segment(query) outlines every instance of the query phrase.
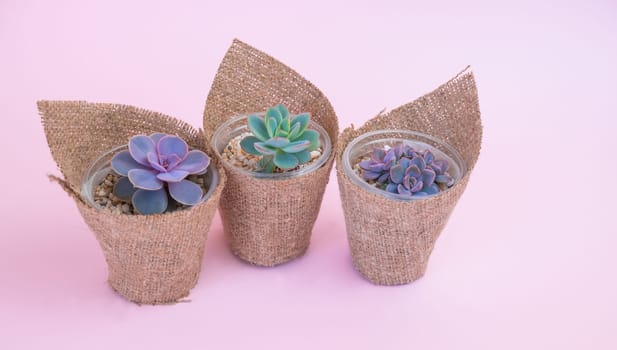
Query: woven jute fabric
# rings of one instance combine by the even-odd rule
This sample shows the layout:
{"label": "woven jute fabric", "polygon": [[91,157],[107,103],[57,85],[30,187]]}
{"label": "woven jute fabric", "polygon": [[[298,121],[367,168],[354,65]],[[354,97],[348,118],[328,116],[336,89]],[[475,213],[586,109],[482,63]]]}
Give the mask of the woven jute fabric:
{"label": "woven jute fabric", "polygon": [[80,193],[83,176],[94,160],[114,147],[126,144],[132,135],[159,132],[179,135],[193,148],[202,150],[211,155],[203,134],[189,125],[174,118],[150,111],[125,105],[90,103],[79,101],[39,101],[38,106],[51,152],[64,178],[53,177],[74,200],[86,223],[94,233],[102,249],[109,268],[108,281],[112,288],[131,301],[142,304],[173,303],[187,296],[196,283],[200,272],[205,242],[225,181],[225,176],[215,158],[211,164],[219,169],[219,184],[209,200],[187,210],[154,215],[134,215],[116,214],[109,210],[97,210],[85,202]]}
{"label": "woven jute fabric", "polygon": [[[476,85],[472,72],[469,67],[450,81],[431,92],[386,114],[381,114],[370,120],[363,126],[357,129],[352,126],[342,131],[337,152],[337,174],[342,204],[344,211],[348,239],[355,268],[370,281],[376,284],[393,285],[409,283],[421,277],[425,272],[429,258],[437,239],[468,182],[470,174],[478,158],[481,146],[482,130]],[[365,133],[385,129],[410,130],[418,131],[446,141],[457,149],[466,163],[468,170],[461,180],[447,191],[425,199],[407,202],[394,200],[363,190],[348,177],[344,171],[342,161],[343,152],[351,140]]]}
{"label": "woven jute fabric", "polygon": [[225,232],[228,238],[232,252],[241,259],[256,265],[271,266],[286,262],[303,254],[308,247],[313,226],[318,214],[335,155],[338,132],[338,121],[332,106],[322,92],[293,70],[272,57],[238,40],[234,40],[221,63],[207,98],[204,114],[204,127],[208,140],[222,123],[235,116],[264,111],[269,107],[281,103],[287,106],[291,113],[310,112],[312,119],[326,130],[332,142],[333,151],[324,165],[313,172],[297,177],[285,179],[259,179],[241,172],[231,164],[222,161],[228,179],[220,204],[220,211]]}

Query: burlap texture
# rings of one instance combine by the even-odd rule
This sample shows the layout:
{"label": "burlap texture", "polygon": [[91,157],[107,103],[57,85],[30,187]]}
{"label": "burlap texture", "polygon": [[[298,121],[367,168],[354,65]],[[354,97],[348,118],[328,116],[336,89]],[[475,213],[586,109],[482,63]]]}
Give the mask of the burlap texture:
{"label": "burlap texture", "polygon": [[220,178],[217,188],[208,200],[188,210],[154,215],[132,215],[114,214],[110,211],[96,209],[85,203],[80,194],[83,175],[93,161],[110,149],[127,143],[129,138],[136,134],[150,134],[154,132],[163,132],[180,136],[193,148],[205,151],[211,155],[203,134],[186,123],[165,115],[129,106],[121,105],[66,101],[39,101],[38,105],[48,143],[53,157],[65,179],[53,177],[72,197],[85,221],[94,233],[104,253],[109,269],[108,281],[112,288],[131,301],[142,304],[173,303],[187,296],[196,283],[200,272],[205,242],[225,181],[225,175],[214,158],[211,166],[218,167]]}
{"label": "burlap texture", "polygon": [[[454,78],[427,95],[372,119],[360,128],[348,127],[341,133],[337,153],[337,173],[348,238],[354,265],[359,272],[374,284],[394,285],[412,282],[423,275],[435,243],[458,200],[465,189],[471,172],[478,158],[481,145],[482,130],[476,85],[471,70],[468,68]],[[461,180],[447,191],[436,196],[410,202],[397,201],[365,191],[351,181],[344,171],[341,159],[345,148],[352,140],[364,133],[383,129],[414,130],[436,137],[449,143],[457,149],[466,163],[468,170]]]}
{"label": "burlap texture", "polygon": [[232,165],[222,161],[228,180],[220,202],[220,211],[225,232],[228,238],[232,252],[242,259],[256,265],[273,266],[290,260],[303,254],[308,247],[313,226],[318,214],[335,155],[338,132],[338,121],[332,106],[322,92],[293,70],[270,56],[238,40],[234,40],[220,65],[207,99],[204,114],[204,127],[208,140],[221,124],[232,117],[265,110],[269,107],[281,103],[287,106],[291,113],[310,112],[312,119],[326,130],[332,142],[332,153],[324,165],[312,173],[293,178],[272,180],[260,179],[241,173]]}

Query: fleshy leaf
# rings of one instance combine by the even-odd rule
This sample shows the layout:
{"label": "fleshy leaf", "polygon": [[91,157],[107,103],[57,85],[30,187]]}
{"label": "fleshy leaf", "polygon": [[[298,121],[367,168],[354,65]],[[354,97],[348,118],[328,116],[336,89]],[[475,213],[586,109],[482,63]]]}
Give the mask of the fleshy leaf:
{"label": "fleshy leaf", "polygon": [[304,150],[293,154],[298,160],[299,164],[301,164],[309,162],[311,160],[311,156],[309,151]]}
{"label": "fleshy leaf", "polygon": [[134,160],[138,163],[149,167],[149,163],[147,157],[147,153],[153,153],[157,152],[155,143],[150,137],[143,135],[137,135],[132,137],[129,141],[129,151]]}
{"label": "fleshy leaf", "polygon": [[421,177],[422,173],[421,171],[416,164],[411,164],[405,171],[405,175],[408,175],[412,177],[417,178]]}
{"label": "fleshy leaf", "polygon": [[320,145],[319,137],[319,133],[316,131],[308,129],[308,130],[303,131],[305,132],[295,141],[305,140],[309,140],[310,144],[309,148],[307,149],[309,152],[314,150],[317,149]]}
{"label": "fleshy leaf", "polygon": [[198,174],[204,172],[208,167],[210,163],[210,158],[203,152],[199,150],[190,150],[185,159],[178,164],[173,170],[181,170],[186,171],[190,174]]}
{"label": "fleshy leaf", "polygon": [[393,183],[389,183],[386,187],[385,191],[392,193],[398,193],[398,184]]}
{"label": "fleshy leaf", "polygon": [[384,150],[380,148],[375,148],[372,153],[371,156],[373,160],[380,162],[384,162],[384,158],[386,154],[385,150]]}
{"label": "fleshy leaf", "polygon": [[294,140],[300,135],[300,126],[302,126],[298,123],[291,126],[291,129],[288,135],[289,139],[293,141]]}
{"label": "fleshy leaf", "polygon": [[152,168],[160,172],[165,172],[168,170],[163,167],[163,166],[159,164],[159,160],[157,155],[155,153],[151,152],[147,154],[147,158],[151,167]]}
{"label": "fleshy leaf", "polygon": [[293,128],[296,124],[300,124],[300,129],[298,133],[298,135],[300,135],[305,131],[308,126],[310,118],[310,114],[308,113],[303,113],[299,114],[293,118],[292,117],[291,124]]}
{"label": "fleshy leaf", "polygon": [[416,181],[416,178],[412,177],[408,175],[405,175],[403,179],[402,185],[407,189],[410,189]]}
{"label": "fleshy leaf", "polygon": [[263,119],[257,115],[250,115],[248,118],[248,124],[249,128],[255,137],[256,137],[261,141],[266,141],[269,137],[267,129],[265,123],[264,119]]}
{"label": "fleshy leaf", "polygon": [[[181,160],[185,158],[188,152],[188,146],[186,142],[177,136],[171,135],[167,135],[160,139],[157,145],[157,149],[159,157],[164,156],[170,156],[174,154],[178,156]],[[172,161],[171,159],[168,159],[169,164],[171,165]]]}
{"label": "fleshy leaf", "polygon": [[402,184],[399,184],[397,187],[397,192],[402,195],[408,195],[408,196],[412,195],[412,193],[409,189],[405,188]]}
{"label": "fleshy leaf", "polygon": [[449,187],[453,185],[454,181],[454,179],[450,176],[446,174],[441,174],[443,175],[437,175],[435,181],[435,182],[444,184]]}
{"label": "fleshy leaf", "polygon": [[275,167],[273,161],[273,157],[271,156],[264,156],[259,160],[258,165],[260,171],[263,172],[267,173],[271,173],[273,172]]}
{"label": "fleshy leaf", "polygon": [[365,170],[369,170],[371,165],[376,164],[376,162],[372,160],[365,160],[358,163],[359,167]]}
{"label": "fleshy leaf", "polygon": [[381,173],[368,171],[364,171],[363,174],[364,179],[367,180],[373,180],[378,179],[381,175]]}
{"label": "fleshy leaf", "polygon": [[447,170],[448,170],[449,166],[448,162],[442,159],[437,159],[432,162],[431,166],[435,171],[438,175],[444,174]]}
{"label": "fleshy leaf", "polygon": [[407,169],[410,165],[410,159],[408,158],[402,158],[399,160],[399,164],[405,169]]}
{"label": "fleshy leaf", "polygon": [[295,157],[293,155],[281,152],[277,152],[274,156],[274,164],[279,168],[285,170],[291,169],[295,168],[298,164],[298,159]]}
{"label": "fleshy leaf", "polygon": [[187,180],[181,180],[183,181],[169,183],[169,193],[172,198],[178,202],[185,205],[195,205],[199,203],[202,199],[203,195],[203,191],[201,187],[191,181]]}
{"label": "fleshy leaf", "polygon": [[420,191],[423,187],[423,182],[421,180],[417,180],[413,186],[411,186],[411,192],[415,192],[413,193]]}
{"label": "fleshy leaf", "polygon": [[115,196],[121,199],[126,201],[130,201],[133,195],[137,189],[133,186],[128,177],[123,176],[119,178],[119,179],[114,186],[113,192]]}
{"label": "fleshy leaf", "polygon": [[377,184],[378,183],[382,184],[389,180],[389,172],[386,172],[382,174],[381,175],[377,180]]}
{"label": "fleshy leaf", "polygon": [[281,122],[282,118],[282,116],[278,108],[277,107],[273,107],[268,109],[265,115],[266,120],[268,120],[270,118],[274,118],[276,122],[277,125]]}
{"label": "fleshy leaf", "polygon": [[403,153],[403,145],[401,142],[394,147],[393,148],[392,150],[395,155],[395,156],[397,159],[401,157]]}
{"label": "fleshy leaf", "polygon": [[255,142],[254,144],[254,148],[263,155],[274,155],[276,152],[276,150],[269,147],[263,142]]}
{"label": "fleshy leaf", "polygon": [[383,159],[383,162],[386,163],[397,159],[396,155],[393,149],[389,149],[391,150],[387,151]]}
{"label": "fleshy leaf", "polygon": [[404,169],[399,165],[395,165],[390,168],[390,178],[392,182],[398,184],[402,183],[403,180],[405,175],[405,169]]}
{"label": "fleshy leaf", "polygon": [[425,185],[422,189],[422,192],[424,192],[428,194],[428,195],[437,194],[439,191],[439,189],[437,185],[433,183],[433,184],[426,186]]}
{"label": "fleshy leaf", "polygon": [[189,171],[175,169],[174,170],[167,172],[160,173],[156,176],[159,180],[170,183],[174,183],[182,181],[185,177],[189,175]]}
{"label": "fleshy leaf", "polygon": [[261,142],[259,141],[261,140],[254,136],[248,136],[244,138],[243,138],[240,144],[241,147],[246,153],[254,155],[261,155],[261,153],[255,149],[254,144],[257,142]]}
{"label": "fleshy leaf", "polygon": [[167,170],[167,171],[172,170],[184,159],[180,158],[177,154],[171,154],[169,155],[161,155],[159,156],[161,161],[165,166]]}
{"label": "fleshy leaf", "polygon": [[266,117],[266,121],[265,123],[269,138],[271,138],[275,136],[278,127],[278,123],[275,117]]}
{"label": "fleshy leaf", "polygon": [[422,180],[425,186],[429,186],[430,185],[435,181],[436,175],[434,171],[431,168],[427,168],[423,171],[422,176]]}
{"label": "fleshy leaf", "polygon": [[155,145],[159,142],[161,138],[167,135],[168,134],[162,133],[154,133],[149,136],[155,144]]}
{"label": "fleshy leaf", "polygon": [[275,107],[277,107],[280,113],[282,118],[284,119],[288,117],[289,116],[289,112],[287,108],[283,104],[279,104]]}
{"label": "fleshy leaf", "polygon": [[413,194],[413,195],[417,197],[426,197],[428,194],[426,192],[420,191]]}
{"label": "fleshy leaf", "polygon": [[309,141],[304,140],[302,141],[295,141],[282,148],[284,152],[289,153],[296,153],[304,151],[306,151],[310,145]]}
{"label": "fleshy leaf", "polygon": [[380,163],[375,163],[371,165],[368,170],[373,172],[377,172],[380,173],[384,171],[384,164]]}
{"label": "fleshy leaf", "polygon": [[163,186],[163,182],[156,177],[157,172],[156,171],[140,169],[133,169],[128,172],[128,177],[131,183],[137,188],[151,191],[161,189]]}
{"label": "fleshy leaf", "polygon": [[136,162],[128,150],[126,150],[116,154],[112,159],[111,162],[112,169],[119,175],[124,176],[128,176],[128,172],[133,169],[148,169],[148,167],[143,165]]}
{"label": "fleshy leaf", "polygon": [[290,142],[287,138],[279,137],[274,137],[263,143],[266,145],[275,148],[282,148],[287,146],[291,143]]}
{"label": "fleshy leaf", "polygon": [[430,165],[433,161],[434,160],[434,156],[432,152],[430,150],[426,149],[424,152],[424,158],[426,165]]}
{"label": "fleshy leaf", "polygon": [[389,170],[395,162],[395,159],[393,159],[389,160],[390,161],[384,163],[384,170]]}
{"label": "fleshy leaf", "polygon": [[426,165],[422,157],[421,156],[417,156],[410,161],[415,164],[416,164],[420,171],[422,171],[425,169]]}
{"label": "fleshy leaf", "polygon": [[168,199],[167,194],[165,189],[161,188],[161,189],[153,191],[146,190],[140,189],[135,192],[132,198],[132,203],[135,209],[141,214],[145,215],[163,213],[167,209],[168,203]]}

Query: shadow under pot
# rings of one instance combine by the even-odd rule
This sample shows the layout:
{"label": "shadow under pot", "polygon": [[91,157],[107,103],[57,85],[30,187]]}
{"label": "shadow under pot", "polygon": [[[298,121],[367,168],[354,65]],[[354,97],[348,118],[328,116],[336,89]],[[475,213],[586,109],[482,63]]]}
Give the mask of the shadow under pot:
{"label": "shadow under pot", "polygon": [[404,130],[379,130],[360,135],[349,143],[342,153],[342,165],[345,176],[338,175],[349,243],[355,268],[370,281],[376,284],[389,285],[405,284],[414,281],[423,275],[436,240],[446,223],[459,196],[453,190],[466,173],[466,166],[457,150],[446,142],[419,132]]}
{"label": "shadow under pot", "polygon": [[[251,121],[259,122],[258,118],[265,123],[264,113],[253,114],[233,117],[219,126],[215,132],[211,141],[215,152],[226,172],[227,180],[220,203],[220,209],[224,230],[234,255],[247,262],[261,266],[274,266],[291,260],[304,254],[309,245],[313,226],[318,214],[329,175],[329,167],[326,169],[332,150],[331,141],[327,132],[311,119],[305,127],[317,136],[319,145],[316,149],[307,149],[301,157],[298,153],[290,154],[299,159],[298,164],[291,163],[292,168],[283,170],[272,163],[274,155],[258,155],[254,150],[246,151],[242,144],[249,140],[258,141],[249,125]],[[252,144],[247,147],[259,148],[268,145],[263,143]],[[261,138],[265,139],[271,136],[264,130]],[[293,116],[289,115],[292,124],[288,128],[293,129]],[[270,132],[275,135],[276,131],[268,126]],[[277,152],[275,147],[269,147],[271,151]]]}
{"label": "shadow under pot", "polygon": [[82,181],[81,196],[88,206],[79,206],[85,221],[95,234],[103,250],[109,269],[109,283],[113,289],[128,299],[137,303],[150,304],[171,303],[187,296],[198,281],[206,238],[216,209],[216,203],[210,200],[219,184],[219,174],[214,164],[210,163],[205,173],[191,176],[187,178],[202,187],[202,196],[197,205],[188,206],[177,203],[170,196],[167,208],[163,214],[141,215],[133,206],[130,200],[121,200],[113,195],[113,190],[120,177],[112,170],[111,161],[115,155],[128,149],[127,144],[111,150],[100,156],[85,173]]}

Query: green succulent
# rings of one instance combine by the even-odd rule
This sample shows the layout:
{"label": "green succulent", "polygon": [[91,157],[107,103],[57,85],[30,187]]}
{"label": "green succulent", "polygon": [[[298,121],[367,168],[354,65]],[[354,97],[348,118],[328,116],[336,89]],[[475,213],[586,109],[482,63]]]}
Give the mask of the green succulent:
{"label": "green succulent", "polygon": [[307,129],[310,119],[310,113],[303,113],[292,116],[284,105],[280,104],[268,109],[264,116],[252,115],[248,116],[248,126],[253,135],[245,137],[240,144],[242,149],[249,154],[261,156],[258,164],[260,171],[270,173],[274,171],[275,166],[283,170],[292,169],[311,160],[310,152],[320,147],[319,134],[316,130]]}

